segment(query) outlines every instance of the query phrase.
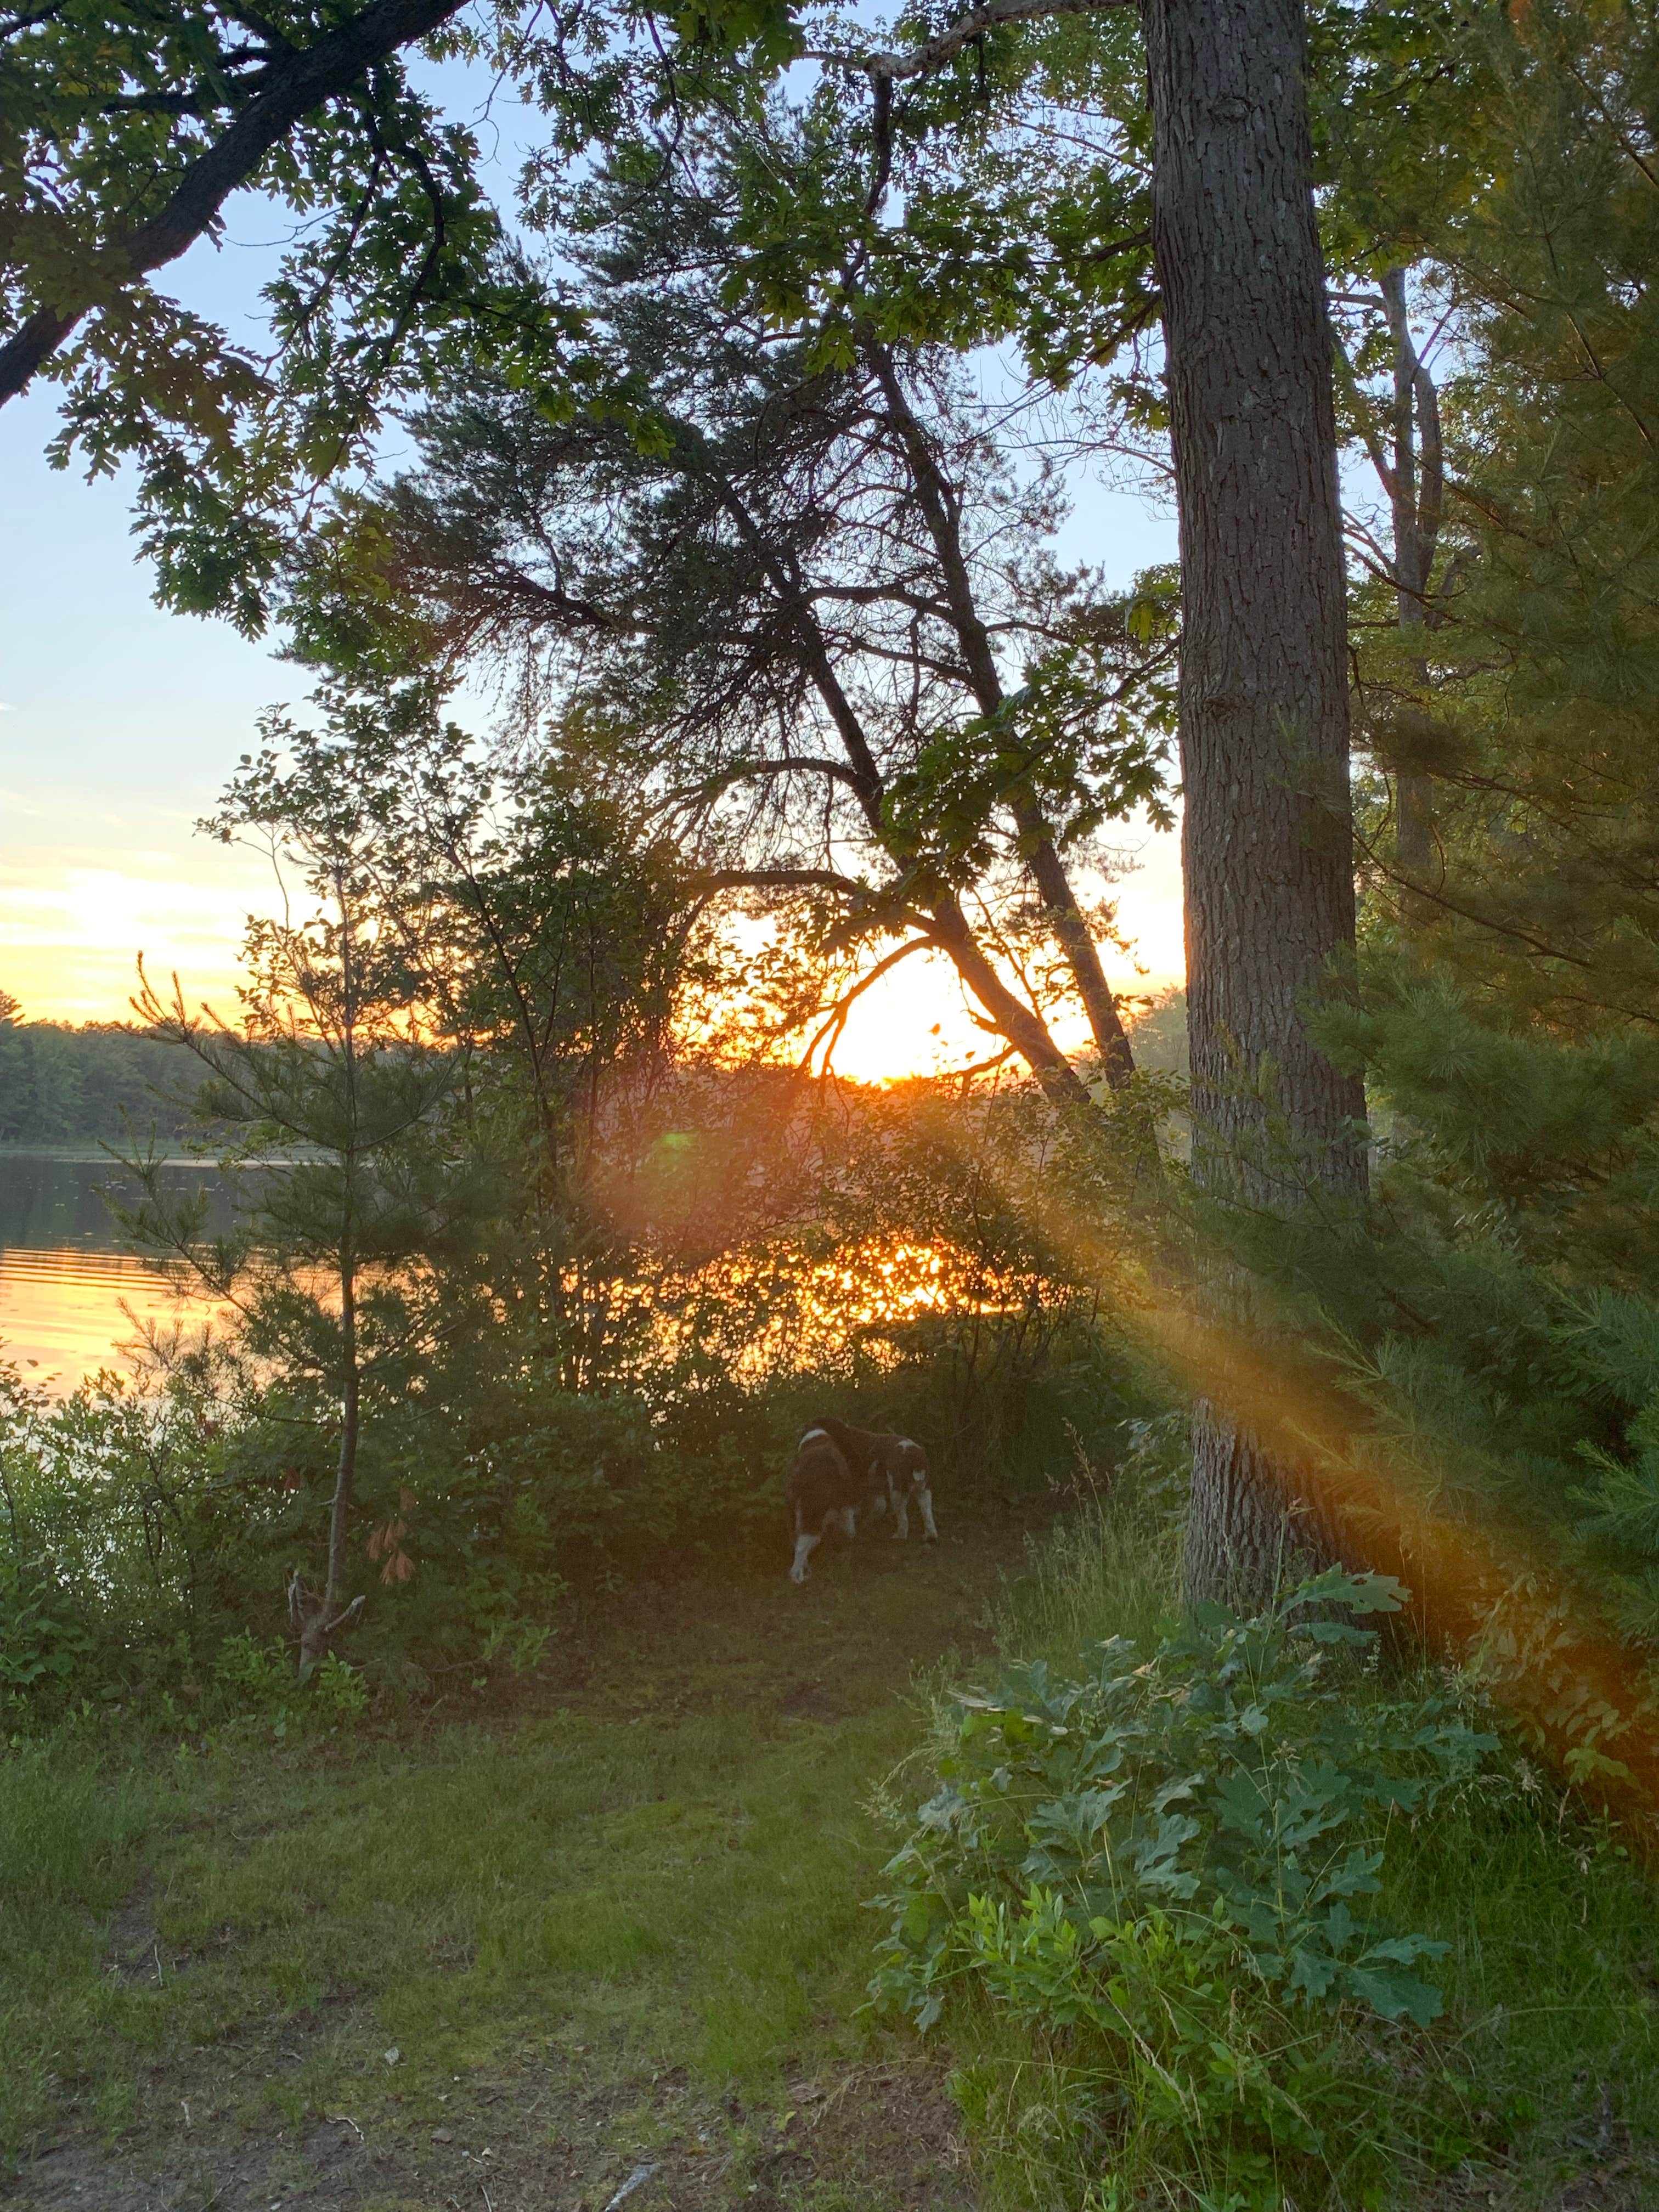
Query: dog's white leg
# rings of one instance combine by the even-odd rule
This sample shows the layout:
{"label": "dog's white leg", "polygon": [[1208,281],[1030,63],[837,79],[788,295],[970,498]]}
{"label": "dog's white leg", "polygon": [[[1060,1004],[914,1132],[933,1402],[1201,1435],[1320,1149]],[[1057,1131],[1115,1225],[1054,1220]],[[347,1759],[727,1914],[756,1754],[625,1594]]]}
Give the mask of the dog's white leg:
{"label": "dog's white leg", "polygon": [[842,1512],[842,1525],[844,1532],[849,1540],[855,1540],[857,1532],[857,1510],[854,1508],[846,1508]]}
{"label": "dog's white leg", "polygon": [[896,1523],[893,1534],[894,1540],[908,1540],[908,1501],[903,1492],[898,1492],[893,1499]]}
{"label": "dog's white leg", "polygon": [[812,1552],[821,1540],[819,1536],[804,1532],[797,1535],[793,1561],[790,1572],[790,1579],[796,1584],[803,1584],[807,1577],[807,1563]]}
{"label": "dog's white leg", "polygon": [[926,1541],[938,1541],[938,1536],[930,1489],[924,1487],[918,1492],[917,1498],[922,1516]]}

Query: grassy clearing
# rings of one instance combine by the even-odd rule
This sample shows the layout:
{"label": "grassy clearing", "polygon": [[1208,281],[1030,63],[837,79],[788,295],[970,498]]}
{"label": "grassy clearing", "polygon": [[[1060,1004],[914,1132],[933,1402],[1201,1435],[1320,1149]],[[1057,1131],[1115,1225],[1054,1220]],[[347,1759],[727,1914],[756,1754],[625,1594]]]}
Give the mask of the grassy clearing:
{"label": "grassy clearing", "polygon": [[[881,1815],[910,1809],[931,1787],[918,1683],[991,1673],[996,1644],[1065,1667],[1108,1632],[1152,1638],[1168,1617],[1177,1548],[1164,1502],[1091,1492],[1008,1574],[1006,1533],[954,1528],[940,1555],[876,1545],[830,1553],[804,1595],[775,1578],[715,1592],[647,1591],[619,1606],[515,1705],[319,1747],[228,1738],[204,1750],[153,1742],[122,1759],[62,1741],[9,1757],[0,1844],[0,2111],[19,2161],[7,2195],[33,2208],[362,2204],[375,2212],[464,2204],[598,2211],[643,2166],[635,2212],[776,2206],[806,2212],[963,2212],[980,2203],[1163,2205],[1171,2212],[1224,2212],[1196,2173],[1151,2172],[1124,2197],[1089,2131],[1088,2088],[982,2008],[963,2007],[930,2045],[857,2018],[875,1928],[863,1905],[892,1837]],[[1397,1924],[1445,1941],[1446,2017],[1432,2032],[1364,2027],[1335,2044],[1346,2118],[1394,2158],[1386,2193],[1327,2198],[1329,2203],[1633,2212],[1659,2191],[1659,2038],[1651,1885],[1613,1833],[1578,1818],[1511,1753],[1484,1784],[1390,1841],[1385,1908]],[[973,2167],[944,2079],[953,2066],[975,2124]]]}
{"label": "grassy clearing", "polygon": [[[562,1686],[527,1693],[515,1711],[318,1748],[228,1739],[204,1749],[155,1744],[118,1765],[62,1742],[9,1761],[0,2110],[26,2201],[68,2201],[71,2179],[108,2191],[117,2167],[173,2182],[233,2172],[276,2180],[276,2150],[339,2114],[408,2172],[385,2201],[428,2203],[426,2167],[492,2157],[494,2203],[512,2203],[511,2169],[559,2152],[585,2185],[629,2157],[725,2171],[711,2202],[755,2201],[753,2165],[806,2123],[780,2121],[798,2100],[812,2122],[894,2044],[852,2023],[867,1970],[867,1895],[883,1840],[865,1802],[918,1736],[912,1677],[981,1643],[999,1549],[989,1535],[955,1533],[939,1553],[872,1546],[829,1555],[805,1594],[775,1578],[713,1595],[655,1590],[628,1602],[589,1642]],[[819,2188],[807,2158],[799,2201],[834,2204],[868,2181],[832,2172]]]}

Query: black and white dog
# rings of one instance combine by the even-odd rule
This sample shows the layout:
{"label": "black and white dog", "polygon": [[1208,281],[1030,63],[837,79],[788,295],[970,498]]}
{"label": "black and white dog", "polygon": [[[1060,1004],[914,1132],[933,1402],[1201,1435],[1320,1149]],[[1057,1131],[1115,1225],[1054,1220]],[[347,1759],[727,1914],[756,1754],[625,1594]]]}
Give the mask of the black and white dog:
{"label": "black and white dog", "polygon": [[908,1538],[909,1505],[915,1502],[921,1512],[927,1541],[938,1540],[926,1450],[913,1440],[895,1433],[863,1431],[827,1416],[814,1421],[802,1436],[786,1483],[786,1498],[795,1545],[790,1579],[799,1585],[806,1580],[809,1558],[831,1525],[838,1523],[848,1538],[855,1537],[860,1510],[878,1517],[892,1508],[896,1540]]}

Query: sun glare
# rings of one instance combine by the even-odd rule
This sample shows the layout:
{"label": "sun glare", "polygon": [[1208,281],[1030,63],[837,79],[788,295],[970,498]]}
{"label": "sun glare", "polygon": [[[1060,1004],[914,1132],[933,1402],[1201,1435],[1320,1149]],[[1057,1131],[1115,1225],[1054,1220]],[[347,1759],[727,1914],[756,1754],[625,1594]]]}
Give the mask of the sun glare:
{"label": "sun glare", "polygon": [[[944,955],[923,954],[901,963],[854,1004],[833,1054],[835,1071],[854,1080],[882,1084],[945,1073],[983,1060],[1000,1048],[1000,1040],[977,1024],[956,973]],[[1152,994],[1183,981],[1185,963],[1178,836],[1149,834],[1136,854],[1133,869],[1115,887],[1120,927],[1133,948],[1130,957],[1108,949],[1105,960],[1109,982],[1120,994]],[[1081,1012],[1052,1024],[1057,1040],[1066,1051],[1083,1051],[1089,1041]]]}
{"label": "sun glare", "polygon": [[[225,867],[216,853],[191,877],[172,872],[167,855],[134,855],[131,868],[16,864],[0,871],[0,982],[22,1003],[26,1018],[81,1022],[130,1020],[138,953],[158,987],[177,972],[189,1005],[208,1001],[228,1014],[235,1006],[238,951],[248,912],[270,908],[270,874],[247,864]],[[832,1054],[835,1071],[854,1080],[880,1084],[950,1073],[988,1058],[999,1042],[978,1023],[952,967],[940,955],[919,955],[893,969],[855,1003]],[[1184,972],[1178,844],[1174,836],[1148,836],[1117,890],[1121,927],[1133,945],[1133,957],[1108,952],[1108,978],[1120,993],[1151,992],[1180,981]],[[1087,1031],[1079,1016],[1055,1021],[1055,1033],[1066,1049],[1083,1049]]]}
{"label": "sun glare", "polygon": [[177,971],[192,1004],[204,998],[234,1007],[239,949],[246,915],[268,886],[224,876],[190,880],[174,874],[126,872],[113,868],[12,865],[0,871],[0,981],[21,1002],[27,1018],[80,1022],[129,1020],[139,952],[158,982]]}

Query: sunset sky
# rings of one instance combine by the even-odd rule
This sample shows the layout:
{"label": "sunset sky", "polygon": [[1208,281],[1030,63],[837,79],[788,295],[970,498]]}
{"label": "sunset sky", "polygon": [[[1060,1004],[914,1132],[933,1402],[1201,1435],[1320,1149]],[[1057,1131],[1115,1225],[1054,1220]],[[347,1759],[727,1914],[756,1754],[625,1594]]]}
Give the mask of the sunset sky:
{"label": "sunset sky", "polygon": [[[269,704],[304,701],[306,677],[222,623],[168,615],[152,604],[147,573],[135,560],[125,486],[51,471],[42,452],[57,423],[52,393],[40,389],[0,411],[0,982],[22,1002],[27,1017],[82,1020],[125,1017],[139,951],[157,976],[177,969],[191,1000],[231,1000],[244,916],[270,901],[269,870],[194,834]],[[836,1056],[838,1068],[868,1079],[960,1061],[982,1048],[949,969],[916,958],[860,1001]],[[1121,841],[1133,868],[1118,888],[1121,915],[1152,982],[1177,979],[1182,968],[1179,872],[1174,839],[1130,830]],[[224,249],[198,248],[181,266],[177,289],[250,337],[259,283],[272,264],[270,212],[257,202],[234,209]],[[1104,563],[1113,581],[1174,553],[1174,521],[1127,495],[1084,483],[1066,536],[1066,554]],[[1118,958],[1108,969],[1119,988],[1136,982],[1132,965]]]}

